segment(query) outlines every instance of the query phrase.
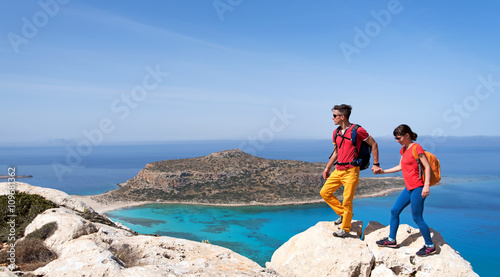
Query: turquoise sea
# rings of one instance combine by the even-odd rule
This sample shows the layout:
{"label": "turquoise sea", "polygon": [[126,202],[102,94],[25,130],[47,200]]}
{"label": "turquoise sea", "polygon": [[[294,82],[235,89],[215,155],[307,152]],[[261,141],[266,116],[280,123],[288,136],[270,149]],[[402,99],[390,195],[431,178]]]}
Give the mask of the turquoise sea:
{"label": "turquoise sea", "polygon": [[[499,276],[495,265],[500,258],[500,244],[496,241],[500,234],[500,173],[496,160],[500,155],[500,137],[455,138],[451,137],[444,143],[432,145],[433,151],[440,160],[443,179],[442,185],[431,187],[431,194],[425,204],[424,217],[430,227],[440,232],[448,243],[472,264],[475,272],[482,276]],[[262,265],[269,260],[276,249],[294,235],[305,230],[318,222],[336,220],[336,215],[325,203],[307,205],[268,207],[220,207],[189,205],[172,205],[156,204],[118,210],[107,213],[110,217],[141,233],[159,234],[199,241],[206,240],[213,244],[224,246],[252,259]],[[116,188],[117,184],[132,178],[148,163],[155,161],[203,156],[216,151],[238,148],[242,141],[210,141],[206,142],[177,142],[158,144],[128,145],[109,145],[95,147],[84,156],[70,158],[74,146],[40,147],[0,147],[0,167],[7,173],[8,167],[16,167],[16,175],[33,175],[33,178],[18,180],[35,185],[59,189],[70,194],[86,195],[100,193]],[[331,150],[330,140],[320,141],[304,140],[300,141],[274,141],[254,150],[258,156],[273,159],[290,159],[314,162],[326,162]],[[354,200],[355,219],[364,221],[365,225],[370,221],[378,221],[389,225],[389,211],[398,193],[389,196]],[[382,167],[391,167],[399,161],[399,145],[392,139],[378,138]],[[402,214],[401,222],[414,226],[409,209]],[[364,170],[362,176],[375,176],[368,170]]]}

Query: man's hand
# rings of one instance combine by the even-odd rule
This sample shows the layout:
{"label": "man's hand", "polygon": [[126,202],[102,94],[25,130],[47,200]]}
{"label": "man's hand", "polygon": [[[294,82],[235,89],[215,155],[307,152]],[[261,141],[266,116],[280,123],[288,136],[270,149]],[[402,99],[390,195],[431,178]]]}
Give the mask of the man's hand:
{"label": "man's hand", "polygon": [[372,168],[372,172],[375,174],[383,174],[383,172],[382,168],[378,167],[380,166],[373,165]]}
{"label": "man's hand", "polygon": [[330,174],[330,170],[329,168],[325,168],[324,172],[323,173],[323,177],[325,180],[328,179],[328,178]]}

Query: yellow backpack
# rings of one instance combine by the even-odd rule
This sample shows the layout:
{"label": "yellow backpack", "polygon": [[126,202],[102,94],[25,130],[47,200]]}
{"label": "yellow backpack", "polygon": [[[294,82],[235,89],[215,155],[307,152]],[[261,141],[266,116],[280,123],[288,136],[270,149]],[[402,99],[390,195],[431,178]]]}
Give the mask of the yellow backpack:
{"label": "yellow backpack", "polygon": [[[439,183],[441,179],[440,172],[440,165],[439,161],[435,155],[429,152],[424,150],[424,153],[430,165],[431,171],[430,177],[431,175],[430,186],[431,186],[435,185]],[[424,176],[425,176],[424,172],[424,168],[419,158],[418,157],[417,151],[416,149],[418,144],[413,147],[412,153],[413,151],[413,156],[416,160],[418,164],[419,168],[419,178],[423,180],[425,183]]]}

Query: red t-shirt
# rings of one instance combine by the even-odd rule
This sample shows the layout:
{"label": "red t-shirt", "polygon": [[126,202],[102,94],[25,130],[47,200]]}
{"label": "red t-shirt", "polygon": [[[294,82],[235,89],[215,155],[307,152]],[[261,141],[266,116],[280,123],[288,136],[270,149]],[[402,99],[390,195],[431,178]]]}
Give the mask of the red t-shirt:
{"label": "red t-shirt", "polygon": [[[345,139],[342,137],[340,131],[335,142],[335,135],[336,129],[334,130],[333,137],[334,143],[337,150],[337,163],[347,163],[352,162],[356,155],[356,151],[354,146],[350,139],[351,138],[352,130],[354,123],[345,131],[344,135]],[[366,140],[370,136],[365,129],[361,127],[358,127],[357,132],[357,149],[360,149],[362,141]],[[336,165],[336,170],[344,170],[353,167],[353,165]]]}
{"label": "red t-shirt", "polygon": [[424,154],[423,148],[418,144],[414,143],[407,151],[403,145],[400,152],[402,156],[401,165],[402,172],[404,180],[407,190],[412,190],[416,188],[424,185],[423,181],[419,177],[419,173],[418,164],[416,160],[413,155],[413,148],[416,147],[417,155]]}

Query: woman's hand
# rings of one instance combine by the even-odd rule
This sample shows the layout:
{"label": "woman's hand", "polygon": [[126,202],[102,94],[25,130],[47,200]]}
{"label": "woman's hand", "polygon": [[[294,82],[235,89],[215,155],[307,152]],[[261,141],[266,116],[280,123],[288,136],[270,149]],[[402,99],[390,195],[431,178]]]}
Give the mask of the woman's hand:
{"label": "woman's hand", "polygon": [[375,171],[374,169],[373,172],[375,174],[384,174],[385,173],[383,169],[379,167],[379,169],[378,167]]}
{"label": "woman's hand", "polygon": [[429,196],[430,192],[430,188],[429,185],[424,185],[423,189],[422,190],[422,198],[427,198],[425,197]]}

